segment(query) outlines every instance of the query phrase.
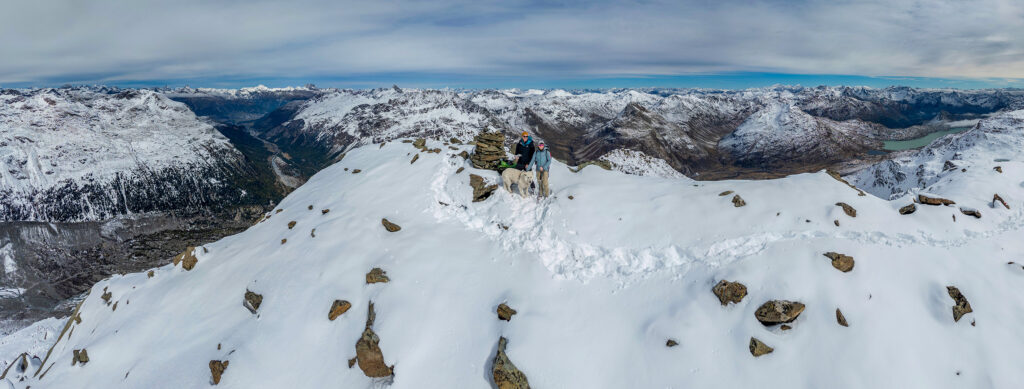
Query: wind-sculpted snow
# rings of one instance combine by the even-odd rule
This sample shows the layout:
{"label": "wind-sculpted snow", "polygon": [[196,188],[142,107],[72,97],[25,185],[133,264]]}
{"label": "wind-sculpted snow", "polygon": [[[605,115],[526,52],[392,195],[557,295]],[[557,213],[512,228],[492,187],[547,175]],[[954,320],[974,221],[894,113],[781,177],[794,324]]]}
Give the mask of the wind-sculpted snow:
{"label": "wind-sculpted snow", "polygon": [[[1024,109],[1002,114],[983,120],[970,130],[960,133],[947,135],[936,140],[921,150],[903,153],[847,177],[851,183],[868,192],[885,199],[899,197],[911,192],[936,187],[941,188],[950,180],[965,176],[994,179],[999,173],[993,169],[1001,165],[1012,165],[1024,161]],[[992,194],[984,194],[991,198]]]}
{"label": "wind-sculpted snow", "polygon": [[210,125],[201,121],[186,107],[155,92],[128,90],[111,93],[89,88],[64,88],[26,91],[6,90],[0,93],[0,200],[0,220],[28,220],[53,221],[98,220],[120,214],[232,202],[245,196],[227,180],[244,168],[240,164],[241,156],[224,137]]}
{"label": "wind-sculpted snow", "polygon": [[[823,172],[795,175],[778,180],[697,182],[689,179],[631,175],[590,166],[574,173],[557,160],[551,166],[552,198],[523,198],[500,190],[483,202],[472,202],[469,173],[497,184],[497,172],[474,169],[458,153],[472,146],[448,147],[433,138],[424,146],[444,151],[420,154],[416,163],[408,163],[415,147],[399,141],[351,149],[342,161],[318,173],[247,231],[195,249],[193,267],[169,264],[145,272],[115,276],[94,285],[64,336],[51,337],[52,353],[29,372],[8,380],[14,388],[206,387],[211,381],[210,361],[231,361],[217,385],[227,387],[334,387],[361,388],[488,387],[497,339],[507,338],[506,354],[535,387],[728,387],[845,388],[890,387],[926,388],[1013,387],[1022,381],[1024,299],[1015,291],[1024,277],[1019,258],[1024,217],[1024,163],[1002,163],[1003,173],[957,175],[930,190],[984,213],[983,218],[957,217],[957,207],[919,205],[915,214],[901,215],[897,209],[911,202],[909,196],[890,201],[864,195]],[[376,380],[347,364],[364,332],[371,301],[375,311],[372,336],[394,376]],[[807,307],[786,329],[760,324],[754,313],[763,302],[778,299],[798,301]],[[721,280],[743,283],[749,293],[741,301],[723,307],[711,288]],[[975,310],[955,322],[947,286],[955,286]],[[855,258],[856,266],[848,274],[837,270],[824,255],[834,251]],[[747,346],[753,336],[776,350],[770,354],[753,358]],[[352,308],[332,321],[327,315],[335,300],[347,300]],[[36,354],[38,335],[28,334],[2,344],[23,344]],[[389,282],[368,284],[365,274],[376,267],[386,272]],[[504,303],[518,311],[509,321],[499,321],[494,309]],[[243,305],[247,291],[263,296],[255,314]],[[999,192],[1012,208],[988,207],[992,192]],[[75,350],[88,349],[89,363],[71,365]],[[394,233],[382,226],[382,217],[402,227]],[[858,211],[853,218],[835,203],[844,202]],[[747,200],[744,207],[733,206],[734,193]],[[837,324],[836,308],[841,309],[848,327]]]}

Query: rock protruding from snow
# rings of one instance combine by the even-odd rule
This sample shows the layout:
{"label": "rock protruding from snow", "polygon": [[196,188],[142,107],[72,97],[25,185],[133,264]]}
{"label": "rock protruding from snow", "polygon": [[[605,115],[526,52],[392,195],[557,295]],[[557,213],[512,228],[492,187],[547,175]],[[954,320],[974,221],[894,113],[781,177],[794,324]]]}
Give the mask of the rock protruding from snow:
{"label": "rock protruding from snow", "polygon": [[899,213],[902,215],[906,215],[914,213],[916,210],[916,204],[912,203],[911,204],[904,206],[899,209]]}
{"label": "rock protruding from snow", "polygon": [[480,169],[497,170],[498,161],[505,158],[504,144],[505,136],[500,132],[485,132],[475,136],[474,141],[475,147],[473,153],[469,159],[474,167]]}
{"label": "rock protruding from snow", "polygon": [[72,365],[79,364],[87,364],[90,360],[86,349],[82,348],[84,349],[80,349],[73,350],[73,358]]}
{"label": "rock protruding from snow", "polygon": [[960,207],[960,210],[962,214],[969,216],[971,216],[979,220],[982,216],[980,211],[976,209],[967,207]]}
{"label": "rock protruding from snow", "polygon": [[351,307],[351,303],[345,300],[334,300],[330,309],[328,316],[329,320],[334,321],[338,317],[348,311]]}
{"label": "rock protruding from snow", "polygon": [[713,288],[712,291],[718,298],[722,306],[725,306],[729,303],[733,303],[737,304],[741,302],[743,298],[747,295],[747,290],[746,286],[738,282],[732,282],[724,280],[720,280]]}
{"label": "rock protruding from snow", "polygon": [[189,271],[193,269],[196,264],[198,260],[194,253],[196,247],[190,245],[187,249],[180,254],[174,257],[173,262],[175,266],[181,263],[183,270]]}
{"label": "rock protruding from snow", "polygon": [[248,309],[251,313],[256,314],[261,304],[262,304],[263,296],[252,291],[246,290],[244,297],[243,305]]}
{"label": "rock protruding from snow", "polygon": [[793,322],[805,310],[805,305],[799,302],[784,300],[771,300],[761,305],[755,312],[755,316],[759,322],[766,326]]}
{"label": "rock protruding from snow", "polygon": [[994,194],[992,202],[992,207],[994,207],[997,202],[1001,204],[1006,209],[1010,209],[1010,208],[1004,199],[998,194]]}
{"label": "rock protruding from snow", "polygon": [[837,323],[842,326],[845,327],[849,327],[849,325],[845,317],[839,308],[837,308],[836,311],[836,315]]}
{"label": "rock protruding from snow", "polygon": [[492,374],[494,382],[498,389],[529,389],[530,387],[526,375],[516,367],[506,354],[507,339],[500,336],[499,340],[497,352],[493,360]]}
{"label": "rock protruding from snow", "polygon": [[517,314],[517,311],[508,306],[506,303],[501,303],[497,308],[497,313],[499,320],[510,321],[513,315]]}
{"label": "rock protruding from snow", "polygon": [[398,225],[389,221],[387,218],[382,218],[381,222],[385,229],[389,232],[396,232],[401,230],[401,227]]}
{"label": "rock protruding from snow", "polygon": [[833,252],[828,252],[823,255],[830,259],[833,267],[845,273],[850,271],[854,268],[855,262],[853,257],[844,254]]}
{"label": "rock protruding from snow", "polygon": [[378,267],[379,268],[374,268],[366,274],[366,284],[382,283],[386,283],[390,281],[389,277],[387,276],[385,271]]}
{"label": "rock protruding from snow", "polygon": [[839,206],[843,209],[844,213],[851,217],[855,217],[857,216],[857,212],[855,208],[844,202],[839,202],[834,205]]}
{"label": "rock protruding from snow", "polygon": [[741,207],[746,205],[746,204],[745,200],[737,194],[732,198],[732,202],[734,206],[735,207]]}
{"label": "rock protruding from snow", "polygon": [[759,357],[773,352],[775,350],[771,347],[770,347],[758,339],[753,337],[751,337],[749,345],[749,349],[751,354],[755,357]]}
{"label": "rock protruding from snow", "polygon": [[379,346],[379,339],[376,333],[372,329],[375,319],[374,304],[370,301],[368,309],[368,315],[365,328],[360,338],[355,345],[356,353],[356,361],[359,367],[366,376],[376,378],[392,376],[394,367],[390,367],[385,363],[382,351]]}
{"label": "rock protruding from snow", "polygon": [[918,194],[918,201],[923,204],[937,206],[943,206],[956,204],[955,201],[935,196],[933,196],[922,194]]}
{"label": "rock protruding from snow", "polygon": [[473,189],[472,202],[480,202],[486,200],[498,188],[498,184],[487,185],[483,177],[475,174],[470,174],[470,185]]}
{"label": "rock protruding from snow", "polygon": [[225,361],[217,360],[211,360],[209,363],[209,368],[211,372],[212,382],[213,386],[219,384],[222,378],[222,376],[228,367],[230,361],[224,360]]}
{"label": "rock protruding from snow", "polygon": [[947,292],[952,299],[954,300],[955,304],[952,308],[952,312],[954,321],[958,322],[962,316],[973,311],[970,304],[966,298],[957,287],[951,286],[947,286]]}

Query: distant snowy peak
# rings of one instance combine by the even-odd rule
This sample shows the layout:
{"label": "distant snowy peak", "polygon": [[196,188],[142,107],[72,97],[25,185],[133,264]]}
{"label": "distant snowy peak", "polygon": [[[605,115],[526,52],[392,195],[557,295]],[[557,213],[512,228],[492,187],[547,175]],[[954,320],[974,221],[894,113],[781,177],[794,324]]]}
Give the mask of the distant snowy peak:
{"label": "distant snowy peak", "polygon": [[[189,186],[173,188],[183,196],[203,196],[187,192],[223,184],[216,182],[218,175],[207,174],[215,165],[235,163],[241,156],[228,140],[210,125],[201,121],[184,105],[153,91],[141,90],[126,90],[111,94],[86,89],[29,90],[0,92],[0,199],[0,220],[76,220],[101,218],[109,214],[132,212],[133,191],[146,191],[130,185],[191,172],[197,177]],[[148,204],[136,210],[152,209],[173,194],[151,187],[154,193],[137,193],[138,199]],[[174,185],[168,181],[158,186]]]}
{"label": "distant snowy peak", "polygon": [[249,98],[272,94],[305,93],[323,91],[313,86],[289,87],[272,88],[261,85],[250,87],[235,89],[203,88],[197,88],[185,87],[174,89],[160,91],[170,96],[196,96],[203,95],[216,97],[235,98]]}
{"label": "distant snowy peak", "polygon": [[850,182],[868,192],[882,198],[896,198],[916,190],[925,190],[948,178],[966,173],[975,174],[991,174],[992,170],[1003,162],[1018,161],[1024,159],[1024,109],[1000,114],[981,121],[972,129],[961,133],[947,135],[937,139],[923,149],[882,162],[847,177]]}

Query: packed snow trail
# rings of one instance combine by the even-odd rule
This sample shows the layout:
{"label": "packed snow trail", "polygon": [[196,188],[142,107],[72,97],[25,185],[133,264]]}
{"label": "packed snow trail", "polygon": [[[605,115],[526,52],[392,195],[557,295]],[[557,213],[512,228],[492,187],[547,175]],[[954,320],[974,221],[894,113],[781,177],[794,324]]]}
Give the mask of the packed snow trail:
{"label": "packed snow trail", "polygon": [[[575,174],[556,161],[551,167],[552,198],[538,201],[498,191],[484,202],[472,203],[469,173],[497,182],[497,173],[474,169],[455,154],[468,146],[420,155],[409,144],[396,142],[357,148],[286,197],[268,218],[241,233],[194,250],[197,261],[191,270],[169,264],[148,273],[129,274],[98,282],[82,305],[80,317],[34,378],[9,384],[16,388],[160,388],[205,387],[211,383],[210,361],[230,361],[217,387],[490,388],[490,370],[499,336],[509,339],[507,355],[536,388],[865,387],[959,388],[966,387],[1013,387],[1024,379],[1016,361],[1024,360],[1024,338],[1016,327],[1024,320],[1024,298],[1014,293],[1024,281],[1021,233],[1024,164],[1002,163],[1003,173],[964,175],[948,179],[939,193],[983,212],[981,220],[961,215],[957,207],[919,206],[913,215],[897,213],[910,197],[889,201],[862,195],[822,172],[775,180],[707,182],[627,175],[590,166]],[[376,314],[374,327],[384,359],[396,374],[388,379],[372,379],[347,364],[365,327],[367,304],[373,301]],[[808,306],[788,331],[759,324],[753,312],[770,298],[800,301]],[[722,279],[746,284],[749,294],[739,303],[723,307],[710,288]],[[958,286],[975,310],[954,323],[946,287]],[[831,250],[855,257],[857,266],[849,273],[838,272],[822,254]],[[773,353],[754,359],[747,348],[752,336],[775,348]],[[350,301],[352,308],[332,322],[326,315],[335,299]],[[364,275],[377,266],[387,272],[390,282],[367,285]],[[255,315],[242,305],[247,290],[263,295]],[[504,302],[519,312],[508,322],[497,320],[495,309]],[[992,192],[999,192],[1012,209],[986,207]],[[88,349],[89,363],[72,365],[73,350]],[[835,203],[844,202],[858,209],[857,217],[848,217]],[[382,217],[402,226],[398,233],[384,230]],[[748,205],[735,208],[728,191],[741,195]],[[835,309],[840,308],[851,326],[836,324]],[[666,348],[668,338],[680,345]]]}

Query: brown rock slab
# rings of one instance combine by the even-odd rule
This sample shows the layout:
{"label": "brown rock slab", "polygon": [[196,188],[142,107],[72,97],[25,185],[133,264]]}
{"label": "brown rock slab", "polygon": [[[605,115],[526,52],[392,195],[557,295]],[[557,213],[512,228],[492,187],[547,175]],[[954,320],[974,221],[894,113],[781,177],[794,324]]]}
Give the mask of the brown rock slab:
{"label": "brown rock slab", "polygon": [[396,232],[402,229],[399,225],[398,225],[389,221],[388,219],[384,218],[382,218],[382,224],[387,231],[392,232]]}
{"label": "brown rock slab", "polygon": [[517,368],[508,357],[505,352],[507,341],[505,337],[499,337],[498,350],[493,360],[492,375],[495,384],[498,389],[529,389],[530,387],[527,378],[524,373]]}
{"label": "brown rock slab", "polygon": [[329,311],[328,318],[332,321],[349,310],[351,307],[351,303],[345,300],[334,300],[331,307]]}
{"label": "brown rock slab", "polygon": [[410,164],[412,164],[418,160],[419,156],[419,154],[418,153],[413,156],[414,157],[410,160]]}
{"label": "brown rock slab", "polygon": [[955,204],[955,202],[951,200],[946,199],[937,197],[933,197],[921,194],[918,194],[918,202],[928,205],[938,206],[942,206]]}
{"label": "brown rock slab", "polygon": [[994,194],[992,202],[992,206],[995,207],[995,203],[999,203],[1007,209],[1011,209],[1008,205],[1004,200],[999,194]]}
{"label": "brown rock slab", "polygon": [[727,190],[727,191],[722,192],[717,196],[726,196],[735,192],[731,190]]}
{"label": "brown rock slab", "polygon": [[719,299],[722,306],[726,306],[729,302],[739,304],[747,294],[747,288],[742,283],[736,282],[730,282],[725,280],[721,280],[713,287],[712,291]]}
{"label": "brown rock slab", "polygon": [[913,214],[916,210],[916,204],[912,203],[908,205],[900,208],[898,212],[902,215]]}
{"label": "brown rock slab", "polygon": [[188,271],[192,270],[196,264],[198,260],[193,253],[196,247],[192,246],[188,246],[185,251],[179,254],[173,258],[173,263],[176,267],[180,262],[182,264],[182,268]]}
{"label": "brown rock slab", "polygon": [[366,274],[366,284],[381,283],[386,283],[390,281],[389,277],[387,276],[385,271],[380,268],[374,268]]}
{"label": "brown rock slab", "polygon": [[799,302],[795,302],[786,300],[772,300],[764,303],[755,311],[755,316],[759,322],[766,326],[778,324],[789,323],[795,320],[805,310],[805,305]]}
{"label": "brown rock slab", "polygon": [[297,223],[296,221],[290,221],[288,224],[288,228],[292,230]]}
{"label": "brown rock slab", "polygon": [[836,315],[837,323],[842,326],[845,327],[849,327],[848,323],[846,319],[839,308],[837,308],[836,311]]}
{"label": "brown rock slab", "polygon": [[209,367],[211,372],[212,380],[213,384],[216,385],[221,381],[222,376],[226,370],[229,364],[229,361],[211,360],[209,363]]}
{"label": "brown rock slab", "polygon": [[252,291],[246,290],[244,297],[244,301],[243,306],[245,306],[251,313],[255,314],[259,308],[262,302],[263,296]]}
{"label": "brown rock slab", "polygon": [[502,302],[497,308],[497,313],[499,320],[510,321],[513,315],[514,315],[518,312],[513,309],[506,304]]}
{"label": "brown rock slab", "polygon": [[491,196],[498,186],[497,184],[487,185],[482,176],[474,174],[470,174],[470,185],[473,190],[473,202],[480,202],[485,200]]}
{"label": "brown rock slab", "polygon": [[981,212],[975,209],[965,208],[961,207],[960,210],[962,214],[970,216],[980,219],[982,217]]}
{"label": "brown rock slab", "polygon": [[839,202],[834,205],[839,206],[840,206],[847,215],[851,217],[855,217],[857,216],[857,212],[855,208],[844,202]]}
{"label": "brown rock slab", "polygon": [[758,339],[753,337],[752,336],[749,345],[749,349],[751,354],[755,357],[759,357],[773,352],[775,350],[771,347],[770,347]]}
{"label": "brown rock slab", "polygon": [[463,167],[459,167],[456,171],[456,172],[454,173],[459,174],[466,169]]}
{"label": "brown rock slab", "polygon": [[947,291],[950,297],[954,300],[955,304],[952,308],[953,317],[955,322],[958,322],[962,316],[973,311],[967,299],[959,290],[959,289],[953,286],[947,286]]}
{"label": "brown rock slab", "polygon": [[367,377],[390,377],[393,373],[393,367],[390,367],[385,363],[382,351],[379,346],[379,338],[372,329],[373,323],[375,319],[374,305],[372,301],[369,304],[367,321],[364,331],[355,346],[356,352],[356,361],[359,367]]}
{"label": "brown rock slab", "polygon": [[855,262],[853,257],[844,254],[833,252],[828,252],[823,255],[827,257],[832,260],[832,266],[839,270],[843,272],[849,272],[854,268]]}
{"label": "brown rock slab", "polygon": [[732,198],[732,202],[735,208],[736,207],[741,207],[746,205],[745,201],[737,194]]}
{"label": "brown rock slab", "polygon": [[84,364],[88,363],[90,360],[87,353],[87,350],[83,348],[79,350],[80,349],[73,350],[73,357],[72,366],[79,363]]}
{"label": "brown rock slab", "polygon": [[352,174],[357,174],[361,172],[361,169],[353,169],[352,172]]}

